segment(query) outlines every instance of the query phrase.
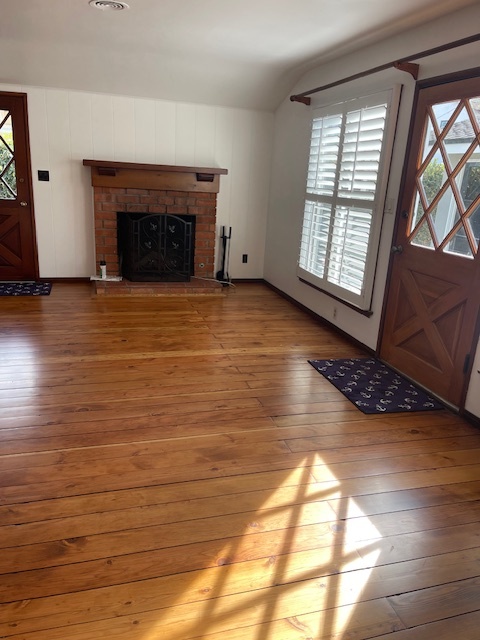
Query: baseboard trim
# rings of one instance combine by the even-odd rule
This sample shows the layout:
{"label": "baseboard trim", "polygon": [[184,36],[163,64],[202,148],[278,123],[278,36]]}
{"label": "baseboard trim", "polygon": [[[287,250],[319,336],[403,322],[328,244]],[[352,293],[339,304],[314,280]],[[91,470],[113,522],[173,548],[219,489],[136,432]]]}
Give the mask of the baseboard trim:
{"label": "baseboard trim", "polygon": [[263,280],[263,283],[279,295],[287,300],[295,306],[303,311],[320,323],[326,326],[350,342],[352,345],[364,350],[370,355],[376,357],[376,353],[375,350],[369,347],[332,323],[293,298],[266,280]]}
{"label": "baseboard trim", "polygon": [[475,427],[480,429],[480,418],[474,414],[464,409],[459,411],[459,413],[461,417],[462,417]]}
{"label": "baseboard trim", "polygon": [[90,277],[68,277],[62,278],[64,277],[44,278],[43,277],[36,280],[39,282],[51,283],[55,284],[64,283],[90,283]]}

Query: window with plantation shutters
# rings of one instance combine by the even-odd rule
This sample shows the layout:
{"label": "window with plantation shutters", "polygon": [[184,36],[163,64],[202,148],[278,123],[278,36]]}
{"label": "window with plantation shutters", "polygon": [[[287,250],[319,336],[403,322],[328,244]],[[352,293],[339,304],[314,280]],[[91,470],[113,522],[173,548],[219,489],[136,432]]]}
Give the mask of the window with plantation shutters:
{"label": "window with plantation shutters", "polygon": [[314,111],[309,159],[303,224],[298,269],[298,274],[301,279],[363,310],[370,308],[381,221],[386,188],[383,178],[388,172],[385,168],[389,161],[392,135],[387,135],[387,127],[390,116],[391,91]]}

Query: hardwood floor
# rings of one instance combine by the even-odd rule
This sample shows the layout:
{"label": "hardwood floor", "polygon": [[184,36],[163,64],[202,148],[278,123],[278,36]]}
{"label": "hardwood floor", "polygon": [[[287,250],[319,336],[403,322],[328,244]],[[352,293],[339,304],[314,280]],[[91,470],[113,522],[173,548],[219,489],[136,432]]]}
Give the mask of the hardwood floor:
{"label": "hardwood floor", "polygon": [[309,639],[478,640],[480,624],[480,431],[446,410],[414,414],[364,416],[306,362],[310,358],[359,356],[360,351],[262,285],[240,285],[225,297],[93,299],[86,284],[55,285],[49,298],[0,298],[0,550],[0,637],[18,640],[305,640]]}

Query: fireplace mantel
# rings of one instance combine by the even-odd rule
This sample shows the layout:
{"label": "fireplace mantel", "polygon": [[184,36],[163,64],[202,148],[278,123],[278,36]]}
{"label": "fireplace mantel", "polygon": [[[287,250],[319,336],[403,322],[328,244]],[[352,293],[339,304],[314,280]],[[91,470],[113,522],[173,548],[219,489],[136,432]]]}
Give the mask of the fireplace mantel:
{"label": "fireplace mantel", "polygon": [[84,159],[83,165],[91,167],[92,187],[101,187],[135,188],[209,193],[219,193],[219,176],[228,174],[228,169],[215,168],[150,164],[107,161]]}
{"label": "fireplace mantel", "polygon": [[104,161],[84,159],[82,164],[90,167],[93,188],[96,262],[97,274],[101,263],[106,265],[107,275],[121,276],[117,243],[117,216],[127,213],[187,215],[196,216],[194,274],[189,282],[134,282],[124,279],[119,282],[95,280],[96,293],[108,295],[181,295],[196,293],[205,294],[220,293],[222,286],[214,277],[216,222],[216,200],[220,182],[220,176],[228,173],[227,169],[215,168],[145,164],[139,163]]}

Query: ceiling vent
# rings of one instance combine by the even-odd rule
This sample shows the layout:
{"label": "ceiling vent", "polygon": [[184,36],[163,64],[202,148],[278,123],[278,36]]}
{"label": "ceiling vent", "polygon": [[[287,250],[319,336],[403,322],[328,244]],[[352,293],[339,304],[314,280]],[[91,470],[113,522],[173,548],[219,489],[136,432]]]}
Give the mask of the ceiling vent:
{"label": "ceiling vent", "polygon": [[90,0],[89,5],[97,9],[103,10],[107,10],[120,11],[125,9],[129,9],[129,5],[127,3],[116,0]]}

